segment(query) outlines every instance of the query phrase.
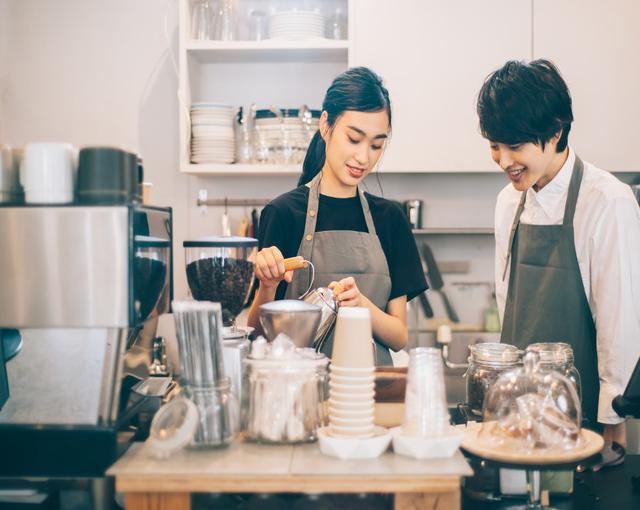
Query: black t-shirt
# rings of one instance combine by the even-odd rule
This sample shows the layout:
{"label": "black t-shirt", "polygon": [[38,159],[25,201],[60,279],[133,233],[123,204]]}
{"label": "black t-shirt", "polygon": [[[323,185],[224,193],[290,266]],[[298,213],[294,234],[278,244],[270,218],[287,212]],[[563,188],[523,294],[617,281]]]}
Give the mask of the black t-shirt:
{"label": "black t-shirt", "polygon": [[[378,237],[387,260],[392,284],[389,300],[406,294],[408,301],[428,288],[417,249],[409,223],[402,209],[395,203],[380,197],[365,193]],[[285,258],[296,256],[304,233],[309,193],[309,188],[303,185],[276,198],[265,207],[261,214],[259,226],[259,248],[277,246]],[[333,230],[368,231],[360,200],[358,195],[350,198],[336,198],[320,194],[316,227],[316,232]],[[284,299],[287,283],[283,281],[278,287],[275,299]]]}

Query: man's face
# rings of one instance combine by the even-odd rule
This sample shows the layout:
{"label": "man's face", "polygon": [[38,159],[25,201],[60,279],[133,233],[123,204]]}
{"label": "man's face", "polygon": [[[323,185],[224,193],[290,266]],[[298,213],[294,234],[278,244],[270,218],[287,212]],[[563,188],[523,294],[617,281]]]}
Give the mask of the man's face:
{"label": "man's face", "polygon": [[519,191],[524,191],[535,185],[535,189],[540,189],[550,181],[554,175],[548,175],[554,171],[551,164],[556,154],[557,139],[554,137],[546,143],[543,151],[540,145],[529,142],[515,145],[511,145],[490,141],[491,157],[507,175],[515,189]]}

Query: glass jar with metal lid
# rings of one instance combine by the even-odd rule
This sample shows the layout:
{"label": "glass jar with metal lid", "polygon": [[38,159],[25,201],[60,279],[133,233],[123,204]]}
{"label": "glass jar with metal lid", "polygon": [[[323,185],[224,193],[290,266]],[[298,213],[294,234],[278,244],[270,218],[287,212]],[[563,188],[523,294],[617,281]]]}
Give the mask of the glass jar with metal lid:
{"label": "glass jar with metal lid", "polygon": [[574,385],[579,397],[581,394],[581,386],[580,375],[574,364],[574,355],[572,347],[569,344],[561,342],[542,342],[531,344],[526,348],[525,352],[536,352],[539,356],[539,367],[549,370],[556,370],[569,379]]}
{"label": "glass jar with metal lid", "polygon": [[513,345],[499,343],[487,342],[469,345],[470,355],[468,359],[468,368],[465,374],[466,382],[466,398],[467,404],[474,415],[482,417],[484,399],[490,387],[502,373],[521,365],[523,352]]}

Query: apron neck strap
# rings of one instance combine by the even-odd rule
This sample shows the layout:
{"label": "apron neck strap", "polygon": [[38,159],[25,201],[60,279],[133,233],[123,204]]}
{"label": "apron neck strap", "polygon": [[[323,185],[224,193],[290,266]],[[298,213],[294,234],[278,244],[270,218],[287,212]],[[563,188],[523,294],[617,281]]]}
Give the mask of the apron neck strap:
{"label": "apron neck strap", "polygon": [[[308,233],[312,234],[315,232],[315,228],[317,213],[319,207],[320,185],[322,174],[321,170],[309,183],[309,197],[307,211],[307,227],[312,227]],[[364,216],[366,224],[369,234],[377,235],[376,229],[373,221],[368,202],[362,190],[358,186],[357,190]],[[316,211],[310,215],[310,211]],[[309,228],[304,229],[309,231]]]}
{"label": "apron neck strap", "polygon": [[[563,222],[563,226],[572,225],[578,196],[584,171],[584,166],[582,160],[576,155],[568,191],[564,214]],[[510,237],[508,247],[508,252],[502,277],[503,282],[505,279],[511,256],[515,234],[519,224],[521,215],[523,211],[526,200],[527,191],[522,191],[522,196],[513,221],[510,233]]]}
{"label": "apron neck strap", "polygon": [[576,204],[584,171],[584,166],[582,160],[576,155],[568,191],[564,214],[563,225],[572,225],[575,213]]}

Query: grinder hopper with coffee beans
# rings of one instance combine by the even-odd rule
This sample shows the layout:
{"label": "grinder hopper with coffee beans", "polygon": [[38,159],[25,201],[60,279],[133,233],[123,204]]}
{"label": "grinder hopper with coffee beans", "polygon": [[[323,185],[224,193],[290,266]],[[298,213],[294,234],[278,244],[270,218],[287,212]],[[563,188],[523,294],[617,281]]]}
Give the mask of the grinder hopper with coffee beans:
{"label": "grinder hopper with coffee beans", "polygon": [[[331,334],[336,318],[339,305],[335,297],[342,292],[342,287],[338,284],[332,289],[325,287],[313,289],[315,273],[313,264],[301,256],[284,259],[285,271],[304,269],[309,269],[309,281],[307,289],[297,300],[281,300],[261,305],[259,310],[260,322],[268,340],[272,341],[279,333],[284,333],[291,337],[298,347],[312,347],[320,351]],[[305,302],[307,306],[302,306],[301,301]]]}

